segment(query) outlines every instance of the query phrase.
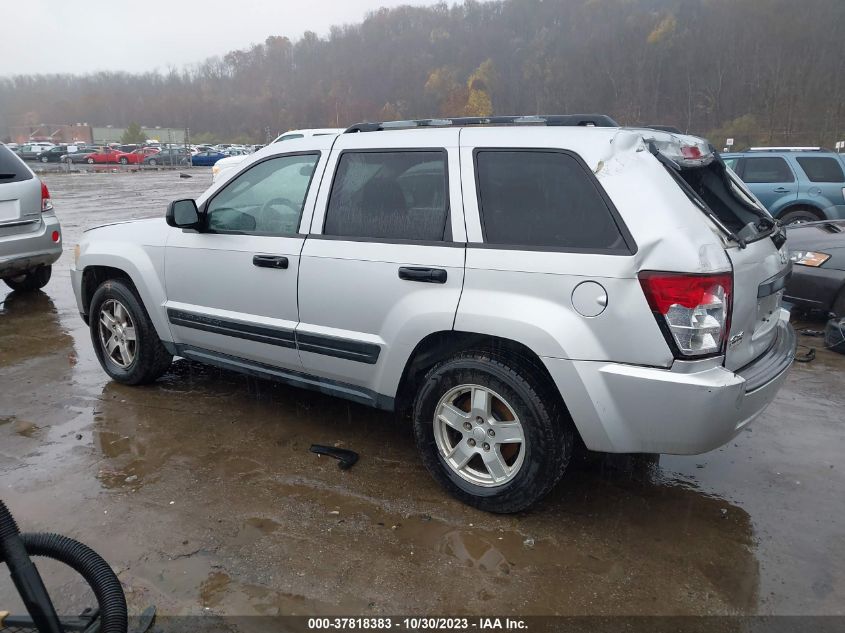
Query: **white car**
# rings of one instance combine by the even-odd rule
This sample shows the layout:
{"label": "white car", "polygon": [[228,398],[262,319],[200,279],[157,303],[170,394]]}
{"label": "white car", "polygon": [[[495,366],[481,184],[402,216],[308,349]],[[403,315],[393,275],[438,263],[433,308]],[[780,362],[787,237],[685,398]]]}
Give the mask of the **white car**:
{"label": "white car", "polygon": [[313,136],[274,144],[252,156],[237,174],[212,186],[197,200],[172,201],[164,218],[108,225],[85,232],[71,272],[74,293],[102,367],[113,380],[128,384],[150,383],[164,374],[175,355],[410,415],[423,463],[448,492],[471,505],[494,512],[519,512],[543,496],[561,479],[577,443],[595,451],[691,454],[709,451],[731,440],[773,400],[794,359],[796,339],[781,301],[790,266],[782,229],[703,139],[649,129],[621,128],[601,114],[551,117],[495,117],[358,125],[339,135]]}
{"label": "white car", "polygon": [[[313,136],[336,135],[344,132],[345,128],[317,128],[315,129],[310,129],[290,130],[278,136],[270,145],[284,141],[299,139]],[[221,159],[212,168],[212,182],[216,182],[221,176],[238,166],[249,156],[247,155],[236,155]]]}

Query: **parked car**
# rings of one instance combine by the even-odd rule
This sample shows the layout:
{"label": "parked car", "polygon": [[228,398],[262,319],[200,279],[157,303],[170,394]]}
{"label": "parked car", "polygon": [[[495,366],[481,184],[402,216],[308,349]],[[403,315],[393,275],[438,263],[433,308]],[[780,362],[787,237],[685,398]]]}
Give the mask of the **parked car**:
{"label": "parked car", "polygon": [[23,292],[36,290],[45,286],[51,278],[51,266],[62,254],[62,242],[61,227],[55,214],[49,192],[46,186],[19,157],[0,143],[0,277],[13,290]]}
{"label": "parked car", "polygon": [[146,158],[161,153],[158,148],[145,147],[134,150],[126,155],[126,164],[143,164]]}
{"label": "parked car", "polygon": [[[290,130],[278,136],[271,144],[314,136],[337,135],[343,132],[346,128],[321,128],[319,129],[312,129]],[[217,162],[212,169],[212,182],[216,182],[224,173],[235,168],[243,162],[247,155],[232,155]]]}
{"label": "parked car", "polygon": [[605,115],[570,116],[528,119],[549,124],[524,125],[518,118],[456,119],[444,127],[362,124],[341,135],[315,136],[275,144],[246,159],[239,171],[213,186],[198,199],[171,202],[165,218],[103,226],[85,233],[71,275],[75,295],[103,369],[116,381],[133,385],[154,381],[167,370],[173,355],[313,389],[376,407],[410,413],[423,462],[438,481],[457,498],[487,511],[516,512],[539,500],[563,475],[578,438],[592,451],[698,454],[727,443],[773,400],[794,358],[796,339],[780,300],[789,265],[783,230],[701,139],[652,130],[619,128]]}
{"label": "parked car", "polygon": [[785,224],[816,221],[827,219],[845,219],[845,177],[842,158],[836,153],[820,148],[798,147],[771,148],[759,147],[744,152],[723,154],[723,159],[737,174],[772,215],[778,218]]}
{"label": "parked car", "polygon": [[98,151],[88,155],[85,161],[89,164],[128,164],[130,160],[129,158],[129,154],[113,148],[105,147]]}
{"label": "parked car", "polygon": [[49,149],[55,146],[53,143],[45,142],[32,142],[34,143],[29,143],[22,146],[17,153],[23,160],[35,160],[40,153]]}
{"label": "parked car", "polygon": [[59,162],[62,156],[66,155],[68,151],[68,147],[65,145],[58,145],[42,151],[35,155],[35,159],[40,162],[44,163],[55,162]]}
{"label": "parked car", "polygon": [[794,265],[793,272],[786,286],[785,299],[800,309],[827,314],[831,313],[839,317],[845,317],[845,221],[822,221],[790,226],[788,232],[788,243],[790,251],[790,258]]}
{"label": "parked car", "polygon": [[143,160],[143,164],[152,166],[163,165],[188,165],[191,157],[189,152],[182,148],[163,148],[160,152],[146,156]]}
{"label": "parked car", "polygon": [[203,151],[192,156],[191,161],[194,166],[213,166],[218,161],[226,157],[226,153],[214,151]]}
{"label": "parked car", "polygon": [[66,163],[86,163],[89,156],[98,150],[95,148],[78,146],[75,151],[71,151],[61,156],[59,161]]}

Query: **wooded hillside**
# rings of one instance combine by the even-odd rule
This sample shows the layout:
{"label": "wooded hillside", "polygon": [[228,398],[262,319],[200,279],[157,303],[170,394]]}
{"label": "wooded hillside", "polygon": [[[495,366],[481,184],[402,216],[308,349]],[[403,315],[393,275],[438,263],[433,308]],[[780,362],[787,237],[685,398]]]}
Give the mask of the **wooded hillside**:
{"label": "wooded hillside", "polygon": [[140,74],[117,73],[23,76],[0,79],[0,128],[21,121],[124,126],[133,121],[150,126],[190,127],[193,134],[224,140],[265,140],[265,135],[295,127],[344,126],[362,120],[463,115],[606,112],[624,124],[667,124],[710,136],[717,145],[733,135],[738,146],[754,143],[824,144],[830,146],[845,133],[845,0],[505,0],[378,10],[359,24],[334,28],[326,38],[309,33],[294,43],[280,33],[249,49],[233,51],[190,68]]}

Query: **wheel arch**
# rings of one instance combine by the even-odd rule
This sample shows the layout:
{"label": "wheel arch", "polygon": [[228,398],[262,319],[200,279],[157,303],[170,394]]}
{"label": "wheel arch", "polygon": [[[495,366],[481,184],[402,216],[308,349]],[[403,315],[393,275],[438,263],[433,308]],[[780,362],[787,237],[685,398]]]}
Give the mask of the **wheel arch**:
{"label": "wheel arch", "polygon": [[140,268],[127,260],[121,262],[108,259],[104,261],[95,261],[86,264],[82,270],[80,296],[82,303],[82,312],[87,324],[90,320],[90,311],[91,301],[97,289],[103,282],[111,279],[124,282],[135,292],[146,311],[159,337],[163,342],[172,341],[171,331],[160,307],[165,302],[165,293],[152,262]]}
{"label": "wheel arch", "polygon": [[526,345],[516,340],[485,334],[452,330],[431,333],[418,342],[405,363],[396,392],[395,403],[395,410],[402,415],[408,415],[412,406],[419,384],[431,368],[457,353],[470,350],[486,352],[505,362],[516,363],[524,370],[528,371],[533,379],[541,383],[543,391],[558,399],[564,411],[568,412],[565,402],[550,373],[538,354]]}

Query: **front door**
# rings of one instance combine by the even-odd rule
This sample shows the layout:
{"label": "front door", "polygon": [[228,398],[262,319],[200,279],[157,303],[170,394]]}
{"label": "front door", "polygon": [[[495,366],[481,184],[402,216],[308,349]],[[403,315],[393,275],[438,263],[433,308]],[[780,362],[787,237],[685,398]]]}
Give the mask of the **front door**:
{"label": "front door", "polygon": [[174,229],[167,242],[165,258],[167,312],[175,342],[201,352],[211,352],[279,367],[298,368],[300,364],[295,345],[294,332],[298,320],[297,297],[297,278],[304,235],[299,233],[304,208],[313,206],[315,174],[326,162],[319,151],[273,156],[255,164],[213,195],[203,206],[206,227],[202,232]]}

